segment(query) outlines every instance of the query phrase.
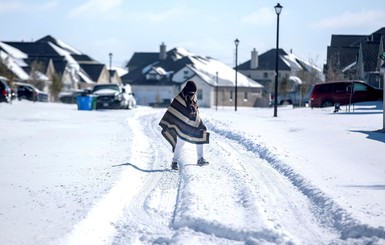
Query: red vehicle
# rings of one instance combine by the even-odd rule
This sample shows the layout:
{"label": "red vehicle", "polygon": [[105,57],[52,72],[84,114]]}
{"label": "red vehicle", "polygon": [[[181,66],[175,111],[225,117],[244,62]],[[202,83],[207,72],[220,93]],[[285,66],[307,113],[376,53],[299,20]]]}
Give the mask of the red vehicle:
{"label": "red vehicle", "polygon": [[319,83],[314,85],[310,93],[309,101],[309,105],[311,108],[316,107],[327,107],[334,106],[337,102],[341,105],[346,105],[352,103],[367,101],[374,101],[383,100],[383,90],[375,88],[364,82],[359,80],[343,80],[341,81],[332,81],[324,83]]}

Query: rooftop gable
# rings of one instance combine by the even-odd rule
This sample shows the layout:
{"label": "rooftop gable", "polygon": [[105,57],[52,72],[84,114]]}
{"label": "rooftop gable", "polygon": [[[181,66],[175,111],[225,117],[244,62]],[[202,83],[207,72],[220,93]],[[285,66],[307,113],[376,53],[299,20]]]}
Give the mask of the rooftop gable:
{"label": "rooftop gable", "polygon": [[44,43],[26,42],[3,42],[17,49],[26,54],[30,57],[49,56],[55,56],[59,55],[48,43]]}
{"label": "rooftop gable", "polygon": [[102,72],[104,67],[106,67],[102,64],[80,64],[80,66],[89,76],[93,81],[98,81],[99,78]]}
{"label": "rooftop gable", "polygon": [[359,47],[360,43],[363,41],[367,40],[368,36],[366,35],[337,35],[333,34],[331,38],[331,45],[329,46],[336,47]]}
{"label": "rooftop gable", "polygon": [[380,42],[381,41],[381,37],[384,35],[385,35],[384,33],[374,33],[369,37],[368,41],[376,42]]}
{"label": "rooftop gable", "polygon": [[82,54],[82,53],[64,42],[49,35],[46,36],[36,41],[36,43],[52,43],[69,52],[72,54],[78,54],[78,55]]}
{"label": "rooftop gable", "polygon": [[159,59],[159,53],[139,52],[135,52],[131,58],[128,62],[126,66],[129,70],[133,70],[137,68],[142,67]]}
{"label": "rooftop gable", "polygon": [[73,54],[71,55],[77,62],[82,63],[93,63],[97,64],[97,62],[93,59],[87,55],[83,54]]}
{"label": "rooftop gable", "polygon": [[362,52],[363,57],[364,71],[374,71],[378,70],[376,68],[378,56],[379,46],[379,42],[367,42],[361,44]]}
{"label": "rooftop gable", "polygon": [[[276,49],[271,49],[258,56],[258,70],[275,70],[276,62]],[[281,70],[289,70],[291,69],[290,64],[284,57],[288,56],[290,54],[283,50],[284,49],[279,49],[278,52],[278,69]],[[238,64],[238,69],[241,70],[250,70],[251,65],[250,67],[251,60],[248,61],[243,63],[239,65]]]}
{"label": "rooftop gable", "polygon": [[28,57],[28,55],[20,50],[10,45],[3,42],[0,42],[0,50],[2,50],[6,53],[12,57],[16,59],[24,59]]}
{"label": "rooftop gable", "polygon": [[374,34],[378,34],[385,35],[385,27],[383,27],[373,33]]}
{"label": "rooftop gable", "polygon": [[328,46],[327,49],[327,62],[328,64],[337,65],[339,62],[338,67],[343,68],[357,61],[358,52],[359,50],[359,46],[357,47],[346,47],[332,46]]}

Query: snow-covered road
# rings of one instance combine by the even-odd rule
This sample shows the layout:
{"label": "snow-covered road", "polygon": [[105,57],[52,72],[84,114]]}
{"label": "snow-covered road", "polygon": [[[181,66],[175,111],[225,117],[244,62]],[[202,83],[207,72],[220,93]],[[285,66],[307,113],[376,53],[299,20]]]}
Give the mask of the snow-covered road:
{"label": "snow-covered road", "polygon": [[[0,189],[2,196],[0,207],[0,226],[4,244],[246,244],[383,244],[385,237],[384,228],[375,225],[385,219],[375,216],[359,220],[360,216],[349,210],[349,195],[338,194],[347,201],[345,206],[329,192],[326,185],[315,185],[318,180],[290,163],[292,159],[307,163],[312,159],[301,151],[287,153],[272,143],[280,139],[267,140],[260,135],[248,132],[254,122],[248,110],[238,112],[239,118],[225,121],[222,116],[233,112],[224,110],[219,113],[209,109],[202,110],[203,117],[211,133],[210,145],[205,145],[205,154],[211,165],[202,167],[196,166],[195,148],[190,145],[184,150],[179,172],[170,170],[171,148],[161,135],[158,123],[165,110],[142,107],[127,111],[77,111],[73,106],[56,104],[36,104],[20,102],[11,106],[5,105],[0,108],[4,116],[0,121],[0,125],[5,132],[1,137],[2,146],[0,150],[1,172]],[[378,184],[377,193],[383,196],[384,182]],[[290,127],[290,132],[304,131],[298,123],[296,128]],[[370,211],[376,214],[385,210],[378,207]],[[302,113],[315,113],[306,107]],[[384,197],[376,197],[374,202],[382,201]],[[250,125],[247,129],[238,126],[243,124]],[[357,203],[364,205],[362,200],[357,198]],[[267,117],[266,122],[274,120]]]}
{"label": "snow-covered road", "polygon": [[[108,213],[111,207],[123,211],[123,218],[112,217],[102,220],[89,216],[83,224],[77,228],[69,238],[70,244],[94,244],[106,242],[116,244],[124,244],[143,243],[148,244],[166,242],[164,243],[192,244],[199,243],[230,244],[247,241],[256,243],[267,242],[280,244],[289,242],[300,243],[304,241],[313,244],[321,239],[330,242],[339,235],[317,221],[311,203],[287,178],[278,172],[256,154],[248,151],[238,142],[213,133],[211,142],[206,151],[207,158],[211,159],[211,165],[203,167],[195,166],[196,159],[193,146],[187,147],[183,153],[183,160],[180,164],[180,173],[169,170],[171,154],[169,147],[160,134],[158,123],[161,116],[160,112],[128,119],[135,145],[131,150],[130,161],[115,167],[125,167],[125,176],[115,188],[121,187],[121,191],[114,191],[116,196],[110,195],[105,198],[110,200],[110,205],[104,205],[105,210],[101,209],[94,212],[96,217],[101,217],[100,213]],[[127,206],[114,207],[128,186],[134,190],[123,199]],[[113,236],[105,231],[108,226],[116,229]]]}

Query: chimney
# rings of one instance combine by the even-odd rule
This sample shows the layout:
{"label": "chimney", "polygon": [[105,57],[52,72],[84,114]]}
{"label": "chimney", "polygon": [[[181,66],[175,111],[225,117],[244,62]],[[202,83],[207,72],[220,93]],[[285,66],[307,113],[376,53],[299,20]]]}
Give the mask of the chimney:
{"label": "chimney", "polygon": [[166,46],[163,41],[161,45],[160,44],[160,48],[159,59],[161,60],[165,60],[167,56],[166,51]]}
{"label": "chimney", "polygon": [[251,53],[251,58],[250,69],[257,69],[258,67],[258,53],[255,48],[254,48]]}

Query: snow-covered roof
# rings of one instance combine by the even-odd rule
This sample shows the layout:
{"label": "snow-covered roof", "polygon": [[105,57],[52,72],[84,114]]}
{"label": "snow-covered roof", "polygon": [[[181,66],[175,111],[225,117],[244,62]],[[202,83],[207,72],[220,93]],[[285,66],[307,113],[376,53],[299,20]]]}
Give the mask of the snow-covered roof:
{"label": "snow-covered roof", "polygon": [[79,66],[78,62],[74,59],[68,51],[50,42],[47,43],[59,54],[59,55],[64,56],[68,63],[72,65]]}
{"label": "snow-covered roof", "polygon": [[[48,42],[51,47],[60,55],[65,57],[66,61],[68,62],[68,66],[67,69],[69,69],[72,77],[75,82],[84,82],[89,84],[93,84],[95,83],[80,66],[80,65],[71,55],[70,51],[67,50],[62,48],[51,42]],[[82,79],[80,80],[78,79],[76,75],[77,75]]]}
{"label": "snow-covered roof", "polygon": [[[199,56],[181,47],[177,47],[167,52],[169,59],[163,62],[163,60],[158,60],[142,68],[141,73],[142,75],[146,74],[152,70],[158,74],[163,76],[167,76],[170,74],[176,74],[181,72],[186,67],[192,71],[196,75],[200,77],[204,81],[212,86],[217,86],[217,72],[218,74],[218,86],[235,86],[235,71],[234,69],[215,59],[208,57]],[[242,87],[263,88],[263,86],[239,72],[237,74],[237,86]],[[182,75],[177,77],[173,77],[172,81],[178,83],[184,83],[186,78]],[[184,62],[178,62],[184,58],[187,58]]]}
{"label": "snow-covered roof", "polygon": [[39,80],[44,81],[48,81],[49,79],[50,78],[46,75],[38,71],[35,71],[35,74],[38,79]]}
{"label": "snow-covered roof", "polygon": [[301,68],[300,64],[296,61],[292,54],[290,55],[285,55],[281,56],[282,59],[286,64],[288,66],[293,70],[297,70],[301,69]]}
{"label": "snow-covered roof", "polygon": [[191,52],[184,48],[180,47],[177,47],[173,50],[175,50],[174,54],[176,55],[175,59],[180,59],[187,56],[195,56],[195,54]]}
{"label": "snow-covered roof", "polygon": [[76,49],[69,45],[64,42],[63,41],[56,38],[55,39],[58,45],[64,49],[65,49],[74,53],[75,54],[81,55],[82,53]]}
{"label": "snow-covered roof", "polygon": [[[3,62],[4,65],[10,70],[18,77],[23,80],[27,80],[29,79],[29,75],[26,73],[22,67],[25,67],[27,64],[21,59],[15,58],[7,53],[1,50],[0,51],[0,57]],[[13,52],[12,54],[16,54],[17,57],[17,52]]]}
{"label": "snow-covered roof", "polygon": [[167,75],[167,72],[161,67],[153,67],[153,70],[157,71],[155,72],[158,73],[160,75]]}
{"label": "snow-covered roof", "polygon": [[[95,74],[90,74],[88,70],[84,70],[81,66],[85,65],[86,61],[90,61],[89,64],[99,68],[91,70],[99,71],[99,77],[102,73],[99,67],[104,65],[93,61],[90,57],[81,53],[81,52],[60,40],[49,35],[34,42],[0,42],[0,54],[1,62],[21,80],[27,80],[31,78],[27,72],[31,70],[29,61],[38,59],[38,61],[47,64],[49,60],[53,61],[53,64],[57,72],[67,71],[72,84],[73,83],[83,82],[92,84],[98,80],[92,76]],[[40,73],[35,74],[40,80],[49,80],[45,74]],[[121,69],[119,71],[123,73]]]}
{"label": "snow-covered roof", "polygon": [[318,67],[314,65],[312,65],[305,61],[300,58],[292,53],[286,52],[287,54],[281,56],[282,60],[290,67],[294,70],[297,70],[302,68],[302,66],[306,66],[307,69],[310,70],[310,68],[317,71],[321,72],[321,69]]}
{"label": "snow-covered roof", "polygon": [[358,63],[356,61],[352,63],[347,66],[341,70],[343,71],[341,72],[346,72],[347,71],[353,67]]}
{"label": "snow-covered roof", "polygon": [[149,72],[155,65],[159,63],[159,61],[157,61],[153,63],[146,66],[142,69],[142,74],[145,74]]}
{"label": "snow-covered roof", "polygon": [[112,70],[116,71],[119,77],[120,77],[128,73],[128,70],[126,68],[118,67],[112,67]]}
{"label": "snow-covered roof", "polygon": [[[212,86],[216,86],[216,76],[218,72],[218,86],[235,86],[235,71],[234,69],[215,59],[207,57],[208,58],[204,58],[197,56],[192,57],[193,66],[191,64],[191,69],[204,80]],[[237,74],[237,86],[242,87],[247,87],[262,88],[263,86],[239,72]]]}
{"label": "snow-covered roof", "polygon": [[299,77],[295,76],[289,76],[289,80],[296,83],[296,84],[301,85],[304,83],[302,81]]}
{"label": "snow-covered roof", "polygon": [[5,43],[1,42],[0,43],[0,48],[1,48],[9,55],[16,59],[24,59],[28,58],[28,55],[24,53],[18,49],[11,46]]}

